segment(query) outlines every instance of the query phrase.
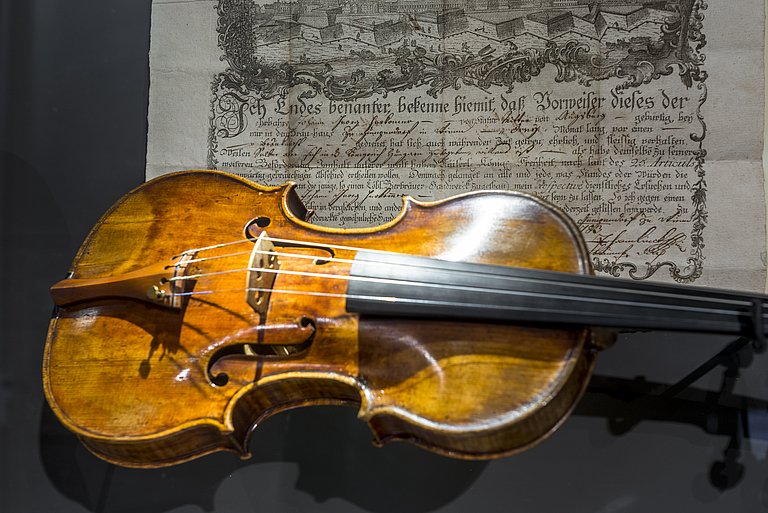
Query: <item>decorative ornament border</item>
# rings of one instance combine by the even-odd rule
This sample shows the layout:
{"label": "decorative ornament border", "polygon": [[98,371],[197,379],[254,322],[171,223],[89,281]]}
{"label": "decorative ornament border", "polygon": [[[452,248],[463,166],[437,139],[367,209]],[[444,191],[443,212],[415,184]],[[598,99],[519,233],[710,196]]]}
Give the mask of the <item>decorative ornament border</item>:
{"label": "decorative ornament border", "polygon": [[486,47],[476,54],[470,51],[459,54],[443,51],[432,57],[423,47],[399,47],[393,52],[400,75],[387,68],[370,77],[360,68],[347,77],[338,77],[329,63],[321,70],[301,70],[286,61],[276,66],[258,59],[252,35],[255,9],[251,0],[219,0],[216,6],[218,43],[224,52],[220,59],[227,62],[229,68],[212,79],[208,144],[208,167],[217,168],[218,139],[237,136],[247,128],[247,115],[256,113],[261,101],[273,98],[286,98],[293,87],[306,86],[306,90],[297,97],[300,102],[321,95],[335,101],[349,101],[427,86],[426,93],[435,98],[448,88],[475,87],[487,91],[494,86],[503,86],[510,92],[516,84],[529,82],[547,66],[556,66],[555,82],[576,82],[588,88],[595,81],[617,78],[622,81],[614,87],[616,92],[634,88],[677,72],[685,87],[695,87],[701,92],[695,112],[702,131],[688,136],[699,145],[695,155],[697,180],[693,185],[691,198],[693,207],[690,255],[684,268],[671,261],[647,263],[642,270],[632,262],[593,258],[594,270],[617,277],[624,275],[635,280],[647,279],[667,267],[671,278],[680,283],[691,283],[702,275],[704,259],[704,229],[707,223],[705,161],[707,153],[703,146],[708,131],[701,110],[708,97],[706,82],[708,75],[702,68],[706,58],[702,50],[707,43],[703,30],[704,11],[709,7],[704,0],[679,0],[677,19],[671,19],[663,25],[661,39],[631,52],[618,62],[603,62],[600,55],[590,55],[589,46],[573,39],[560,45],[550,41],[543,50],[534,49],[514,50],[498,56]]}

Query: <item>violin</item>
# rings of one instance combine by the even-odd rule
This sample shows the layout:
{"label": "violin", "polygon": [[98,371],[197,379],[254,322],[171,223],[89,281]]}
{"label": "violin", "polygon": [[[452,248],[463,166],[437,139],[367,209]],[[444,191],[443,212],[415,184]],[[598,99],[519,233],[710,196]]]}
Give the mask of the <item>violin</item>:
{"label": "violin", "polygon": [[341,229],[313,225],[292,183],[276,187],[261,186],[219,171],[188,171],[158,177],[127,194],[99,220],[76,255],[69,276],[50,288],[55,307],[45,346],[43,375],[46,398],[56,415],[96,456],[131,468],[171,465],[222,449],[247,457],[254,427],[280,411],[309,405],[352,405],[371,428],[377,445],[401,439],[444,455],[461,458],[495,458],[516,453],[542,440],[563,422],[586,388],[597,352],[609,346],[617,330],[673,330],[744,335],[764,344],[766,296],[678,285],[656,284],[594,276],[585,243],[576,224],[558,208],[533,196],[512,192],[475,192],[425,204],[405,196],[399,215],[377,227]]}

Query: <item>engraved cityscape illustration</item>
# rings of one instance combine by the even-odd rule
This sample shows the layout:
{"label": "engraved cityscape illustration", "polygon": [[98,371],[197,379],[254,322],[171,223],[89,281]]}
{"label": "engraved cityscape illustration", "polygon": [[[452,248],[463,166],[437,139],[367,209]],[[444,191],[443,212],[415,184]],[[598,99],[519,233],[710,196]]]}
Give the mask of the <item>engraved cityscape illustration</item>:
{"label": "engraved cityscape illustration", "polygon": [[[703,264],[703,232],[707,221],[704,141],[707,131],[701,109],[707,98],[703,23],[707,2],[698,0],[218,0],[217,40],[227,67],[212,80],[208,167],[222,166],[261,181],[280,168],[284,179],[308,180],[331,172],[335,183],[307,183],[307,199],[324,206],[328,223],[332,206],[357,216],[359,204],[414,193],[424,172],[431,172],[440,193],[504,186],[545,196],[573,184],[570,168],[587,166],[595,174],[578,182],[594,191],[588,197],[560,194],[551,201],[572,202],[594,210],[583,221],[607,249],[624,243],[626,251],[594,258],[596,271],[644,280],[665,267],[676,281],[693,281],[701,275]],[[627,179],[641,180],[644,172],[658,190],[678,190],[670,210],[648,203],[656,194],[631,195],[626,187],[651,187],[644,183],[628,185]],[[671,242],[647,240],[649,215],[657,215],[658,233],[667,233],[680,258],[665,260],[660,253],[639,253]],[[675,130],[641,144],[628,130]],[[628,215],[641,233],[629,235],[618,214]],[[366,210],[349,222],[380,222]],[[604,176],[598,166],[619,169],[623,176]],[[432,114],[441,113],[442,124],[429,132]],[[369,180],[368,169],[386,165],[386,170],[375,171],[378,180]],[[349,181],[369,191],[358,199]],[[474,162],[492,166],[480,178]],[[643,150],[655,146],[660,154],[651,159]],[[653,161],[664,156],[666,168],[660,171]],[[588,147],[595,154],[572,156]]]}
{"label": "engraved cityscape illustration", "polygon": [[661,27],[680,16],[680,1],[636,0],[478,0],[298,0],[292,2],[278,1],[254,6],[253,36],[257,55],[268,62],[283,62],[289,54],[293,65],[308,66],[333,62],[337,69],[352,66],[369,72],[378,67],[370,63],[396,51],[398,46],[423,47],[428,53],[477,51],[502,53],[522,49],[545,49],[550,42],[561,43],[574,40],[589,45],[591,52],[607,55],[639,50],[661,38]]}
{"label": "engraved cityscape illustration", "polygon": [[708,6],[701,0],[303,0],[266,2],[262,0],[221,0],[218,4],[218,41],[229,67],[223,87],[268,97],[285,92],[300,83],[331,99],[347,101],[427,85],[427,94],[435,97],[445,89],[462,84],[487,89],[494,84],[512,89],[516,83],[527,82],[549,64],[558,68],[558,81],[577,81],[585,85],[612,77],[624,79],[619,88],[635,87],[676,71],[687,88],[704,79],[700,74],[704,58],[700,51],[707,43],[702,30],[703,12]]}

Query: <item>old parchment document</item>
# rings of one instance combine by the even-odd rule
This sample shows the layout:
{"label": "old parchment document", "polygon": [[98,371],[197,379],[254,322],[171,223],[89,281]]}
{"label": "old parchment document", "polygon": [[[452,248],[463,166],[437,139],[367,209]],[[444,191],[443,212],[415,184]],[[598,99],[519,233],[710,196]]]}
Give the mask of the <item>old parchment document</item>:
{"label": "old parchment document", "polygon": [[260,0],[153,1],[147,177],[189,168],[214,168],[233,172],[266,185],[295,180],[306,204],[317,211],[314,223],[345,227],[379,224],[398,214],[403,194],[425,202],[476,189],[512,189],[536,195],[560,205],[581,226],[597,272],[628,278],[670,280],[748,290],[763,290],[765,280],[766,223],[762,164],[764,4],[759,0],[735,2],[688,0]]}

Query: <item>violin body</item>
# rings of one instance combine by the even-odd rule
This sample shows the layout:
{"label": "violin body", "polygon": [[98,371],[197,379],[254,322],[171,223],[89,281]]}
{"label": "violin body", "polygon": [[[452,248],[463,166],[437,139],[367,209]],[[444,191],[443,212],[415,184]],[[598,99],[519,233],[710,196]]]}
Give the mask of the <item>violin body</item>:
{"label": "violin body", "polygon": [[[443,318],[429,319],[366,315],[348,311],[346,300],[351,261],[359,248],[458,261],[591,274],[587,250],[574,223],[557,209],[528,195],[504,192],[480,192],[425,204],[406,197],[396,219],[376,228],[340,229],[312,226],[292,184],[266,188],[220,172],[190,171],[164,176],[144,184],[121,199],[94,227],[74,259],[70,277],[53,287],[58,308],[51,321],[44,356],[44,392],[55,414],[96,455],[121,465],[143,467],[170,465],[221,449],[248,456],[252,429],[271,415],[290,408],[313,405],[352,405],[371,427],[377,444],[402,439],[443,454],[463,458],[493,458],[517,452],[541,440],[562,422],[584,390],[593,365],[595,348],[589,329]],[[263,231],[276,242],[263,254],[250,251]],[[277,272],[254,272],[254,258],[273,258]]]}

